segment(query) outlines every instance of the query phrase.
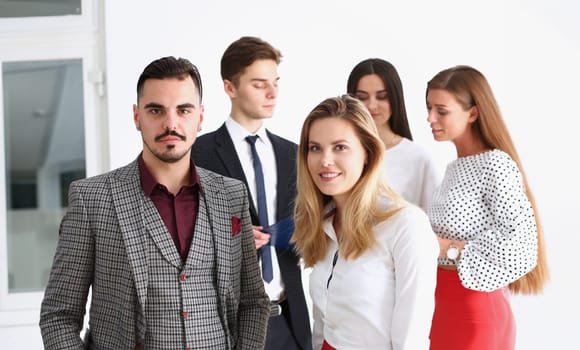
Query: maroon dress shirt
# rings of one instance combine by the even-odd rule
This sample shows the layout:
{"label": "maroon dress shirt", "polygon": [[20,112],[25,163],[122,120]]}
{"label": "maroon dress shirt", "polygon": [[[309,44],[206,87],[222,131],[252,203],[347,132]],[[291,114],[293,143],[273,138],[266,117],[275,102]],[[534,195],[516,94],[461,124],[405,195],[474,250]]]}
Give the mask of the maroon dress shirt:
{"label": "maroon dress shirt", "polygon": [[175,195],[169,192],[167,187],[157,182],[145,164],[141,154],[138,158],[141,185],[144,192],[153,202],[173,240],[183,262],[187,259],[193,235],[198,210],[200,185],[198,176],[193,161],[191,161],[190,170],[190,179],[188,185],[182,187]]}

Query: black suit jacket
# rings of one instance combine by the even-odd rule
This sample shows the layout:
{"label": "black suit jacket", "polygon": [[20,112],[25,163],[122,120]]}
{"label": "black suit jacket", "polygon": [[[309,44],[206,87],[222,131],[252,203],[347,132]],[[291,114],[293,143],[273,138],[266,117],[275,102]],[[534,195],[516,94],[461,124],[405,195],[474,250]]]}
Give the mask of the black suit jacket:
{"label": "black suit jacket", "polygon": [[[277,256],[289,308],[290,326],[303,349],[311,349],[311,338],[310,321],[304,294],[298,257],[293,250],[286,250],[277,248]],[[196,165],[213,171],[222,175],[242,180],[248,187],[248,183],[231,138],[224,123],[220,128],[213,132],[199,136],[192,147],[192,157]],[[296,191],[296,160],[297,144],[266,131],[273,146],[276,161],[277,173],[277,196],[276,221],[292,216]],[[250,197],[250,212],[253,224],[259,226],[258,214],[253,201]],[[251,197],[249,190],[247,194]]]}

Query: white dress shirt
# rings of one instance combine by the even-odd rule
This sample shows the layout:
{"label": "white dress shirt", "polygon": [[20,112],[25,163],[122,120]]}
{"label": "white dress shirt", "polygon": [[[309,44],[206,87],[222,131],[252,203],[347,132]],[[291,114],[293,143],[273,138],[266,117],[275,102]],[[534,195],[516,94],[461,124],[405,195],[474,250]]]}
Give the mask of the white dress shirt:
{"label": "white dress shirt", "polygon": [[425,210],[432,197],[440,179],[434,162],[424,148],[408,139],[403,138],[400,142],[391,148],[386,150],[383,158],[386,177],[389,185],[406,200],[420,207]]}
{"label": "white dress shirt", "polygon": [[[251,195],[255,209],[258,207],[257,201],[255,173],[251,151],[251,147],[245,138],[251,135],[258,135],[259,137],[256,143],[256,149],[261,161],[264,177],[264,182],[266,194],[269,226],[276,223],[277,178],[277,174],[276,161],[272,144],[267,136],[266,131],[264,127],[260,128],[255,134],[251,134],[238,123],[230,117],[225,122],[228,131],[231,137],[246,178],[248,183],[248,189]],[[271,253],[273,272],[273,278],[271,282],[264,281],[264,287],[271,300],[279,300],[283,292],[284,288],[277,257],[275,247],[271,246]]]}
{"label": "white dress shirt", "polygon": [[310,278],[310,293],[313,303],[313,315],[314,319],[313,340],[314,350],[320,350],[323,340],[339,350],[403,350],[427,350],[429,346],[429,335],[434,307],[434,295],[436,280],[437,259],[439,247],[426,215],[422,210],[413,205],[409,205],[389,219],[380,223],[373,228],[377,239],[377,244],[358,258],[346,260],[339,254],[333,267],[333,260],[338,248],[336,236],[332,223],[333,217],[329,217],[323,224],[324,231],[329,238],[329,248],[325,257],[314,265]]}

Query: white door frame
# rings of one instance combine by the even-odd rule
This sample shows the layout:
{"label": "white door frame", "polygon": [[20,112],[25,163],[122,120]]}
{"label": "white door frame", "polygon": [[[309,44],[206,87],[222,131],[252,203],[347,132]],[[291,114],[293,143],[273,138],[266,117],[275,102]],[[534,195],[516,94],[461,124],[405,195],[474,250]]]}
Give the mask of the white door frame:
{"label": "white door frame", "polygon": [[[0,66],[6,62],[47,60],[82,59],[84,120],[86,171],[87,176],[95,175],[108,169],[108,143],[106,135],[106,118],[99,117],[106,111],[104,107],[104,66],[102,39],[104,37],[102,25],[103,2],[99,0],[94,1],[82,0],[83,15],[67,16],[24,18],[12,18],[0,19]],[[25,293],[8,293],[7,240],[6,203],[6,190],[4,186],[0,186],[0,329],[6,327],[33,326],[37,328],[40,308],[43,292]],[[0,94],[0,184],[6,184],[5,167],[3,96]],[[4,90],[0,79],[0,93]]]}

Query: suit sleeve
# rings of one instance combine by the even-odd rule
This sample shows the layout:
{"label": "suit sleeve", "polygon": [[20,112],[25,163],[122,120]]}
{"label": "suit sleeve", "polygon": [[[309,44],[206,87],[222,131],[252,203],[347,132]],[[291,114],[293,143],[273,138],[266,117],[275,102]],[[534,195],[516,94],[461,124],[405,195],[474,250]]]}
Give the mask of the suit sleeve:
{"label": "suit sleeve", "polygon": [[59,231],[59,238],[49,280],[41,306],[40,327],[45,349],[84,349],[84,345],[80,337],[88,294],[93,275],[94,243],[82,196],[74,183],[70,186],[69,197],[69,208],[61,223]]}

